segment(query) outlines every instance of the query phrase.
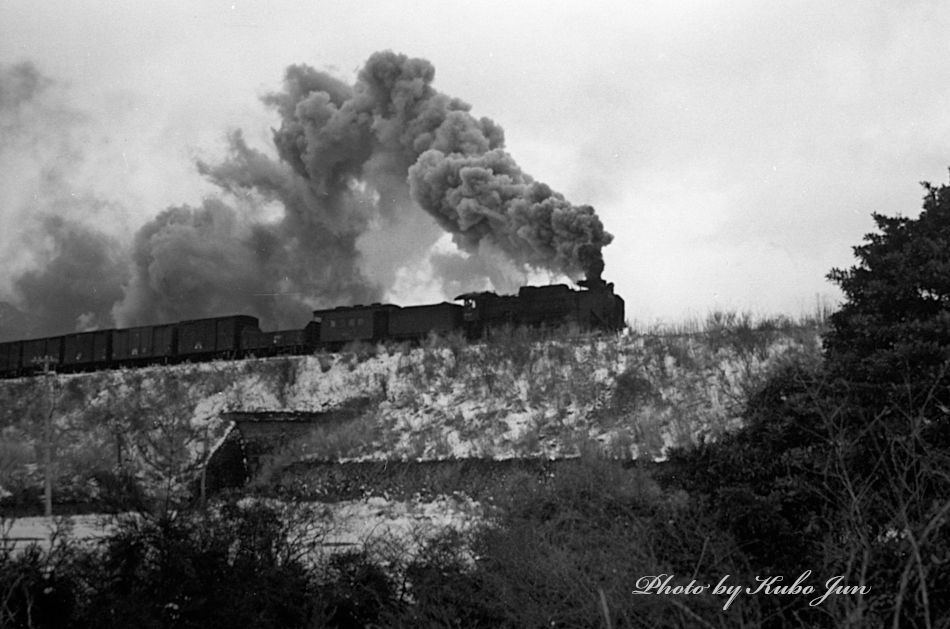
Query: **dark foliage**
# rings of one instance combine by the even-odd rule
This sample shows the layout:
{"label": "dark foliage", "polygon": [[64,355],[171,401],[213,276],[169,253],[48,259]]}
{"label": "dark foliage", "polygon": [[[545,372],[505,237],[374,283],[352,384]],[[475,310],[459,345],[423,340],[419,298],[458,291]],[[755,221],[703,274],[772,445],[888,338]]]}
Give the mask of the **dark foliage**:
{"label": "dark foliage", "polygon": [[770,379],[749,401],[746,413],[746,426],[739,432],[727,435],[715,443],[705,443],[688,451],[676,450],[670,453],[670,465],[676,470],[675,483],[709,504],[719,526],[733,534],[754,565],[772,573],[799,572],[809,568],[808,562],[822,539],[821,522],[827,501],[822,486],[826,480],[823,448],[828,442],[828,433],[813,398],[821,377],[805,365],[789,365]]}
{"label": "dark foliage", "polygon": [[149,502],[147,494],[133,474],[128,469],[119,469],[115,470],[97,470],[91,476],[93,480],[100,489],[99,504],[99,510],[106,512],[117,513],[130,510],[135,511],[144,510]]}
{"label": "dark foliage", "polygon": [[225,506],[221,514],[129,519],[98,550],[65,541],[48,552],[33,547],[22,553],[8,552],[0,553],[0,594],[5,603],[0,626],[25,627],[233,627],[243,625],[258,627],[306,627],[316,611],[309,574],[301,564],[286,554],[285,532],[274,512],[264,508],[239,509]]}
{"label": "dark foliage", "polygon": [[465,551],[469,541],[456,532],[449,532],[430,541],[419,555],[406,568],[406,579],[411,585],[413,604],[404,608],[399,615],[391,618],[389,625],[403,627],[462,627],[476,629],[489,629],[505,626],[505,615],[500,605],[501,594],[466,560]]}
{"label": "dark foliage", "polygon": [[0,627],[21,628],[64,628],[72,626],[73,618],[76,613],[77,583],[71,570],[71,564],[73,551],[68,544],[59,543],[47,553],[36,546],[31,546],[19,555],[0,552]]}
{"label": "dark foliage", "polygon": [[232,627],[242,624],[258,627],[303,627],[311,614],[308,575],[300,563],[284,560],[281,551],[283,530],[273,512],[262,508],[241,509],[229,508],[222,516],[195,519],[166,517],[158,520],[130,521],[108,540],[98,566],[92,593],[81,617],[85,627]]}
{"label": "dark foliage", "polygon": [[467,562],[459,555],[457,542],[431,546],[421,562],[410,566],[414,592],[420,593],[412,617],[430,622],[421,626],[498,627],[640,627],[685,626],[699,618],[718,622],[724,618],[735,622],[754,614],[747,601],[724,613],[716,596],[694,597],[677,607],[665,597],[635,597],[629,592],[640,577],[650,574],[673,573],[679,582],[708,582],[720,569],[737,574],[742,567],[733,561],[740,556],[729,535],[718,531],[702,511],[663,496],[654,482],[643,471],[588,454],[575,465],[536,483],[535,478],[512,479],[498,491],[498,517],[493,526],[480,530],[468,544],[473,557]]}
{"label": "dark foliage", "polygon": [[675,482],[709,504],[718,526],[735,536],[752,568],[766,572],[791,567],[844,575],[847,581],[871,586],[870,594],[857,598],[837,597],[823,606],[823,615],[808,620],[828,627],[847,620],[852,626],[934,627],[950,624],[950,603],[947,595],[950,572],[950,454],[950,409],[950,188],[926,185],[925,209],[917,219],[874,216],[879,232],[866,236],[864,245],[854,248],[859,264],[847,270],[834,269],[829,277],[842,287],[847,301],[832,317],[822,365],[793,365],[777,373],[748,402],[745,428],[714,443],[674,454]]}
{"label": "dark foliage", "polygon": [[865,244],[853,248],[859,263],[848,269],[833,269],[828,277],[842,287],[846,302],[831,318],[831,328],[825,339],[827,362],[834,375],[848,381],[876,403],[889,398],[918,405],[933,392],[928,388],[937,383],[938,400],[946,404],[947,362],[950,357],[950,187],[924,184],[926,192],[922,213],[916,218],[873,215],[879,232],[865,235]]}
{"label": "dark foliage", "polygon": [[326,626],[341,629],[360,629],[364,627],[377,626],[384,611],[395,615],[398,609],[396,587],[382,567],[363,552],[352,552],[333,556],[330,561],[327,578],[316,589],[317,596],[321,602],[322,612]]}

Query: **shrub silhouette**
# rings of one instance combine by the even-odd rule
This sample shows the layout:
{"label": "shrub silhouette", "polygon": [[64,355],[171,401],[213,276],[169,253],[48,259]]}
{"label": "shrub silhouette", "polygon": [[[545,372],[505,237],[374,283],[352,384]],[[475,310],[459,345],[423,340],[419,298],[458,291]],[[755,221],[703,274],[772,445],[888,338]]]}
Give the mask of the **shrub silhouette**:
{"label": "shrub silhouette", "polygon": [[100,560],[93,593],[82,617],[84,626],[109,627],[233,627],[242,623],[258,627],[303,627],[311,614],[310,585],[306,569],[297,561],[285,561],[281,552],[285,534],[275,513],[263,507],[242,508],[226,507],[221,515],[129,520],[107,542]]}
{"label": "shrub silhouette", "polygon": [[918,404],[929,395],[928,387],[939,382],[938,402],[946,404],[947,363],[950,358],[950,232],[950,187],[925,184],[923,210],[917,218],[872,215],[879,231],[865,236],[865,243],[853,248],[859,264],[847,269],[833,269],[828,276],[841,287],[846,299],[841,308],[831,316],[831,327],[824,340],[829,369],[837,376],[851,383],[875,403],[899,396]]}
{"label": "shrub silhouette", "polygon": [[322,608],[322,615],[327,626],[342,629],[360,629],[364,627],[377,626],[384,611],[392,614],[396,607],[397,600],[395,587],[389,575],[379,564],[361,550],[336,555],[331,558],[323,582],[315,589]]}
{"label": "shrub silhouette", "polygon": [[[859,264],[846,270],[834,269],[828,277],[839,283],[847,298],[841,309],[832,315],[822,364],[795,363],[775,374],[747,403],[744,429],[715,443],[672,455],[678,483],[710,506],[719,526],[733,535],[753,569],[765,571],[791,566],[844,575],[847,582],[872,586],[866,597],[837,597],[824,606],[823,616],[807,618],[810,625],[941,627],[950,621],[950,548],[950,455],[950,386],[950,188],[927,185],[923,211],[918,218],[873,216],[880,232],[867,235],[864,244],[855,248]],[[790,609],[779,616],[791,623]]]}

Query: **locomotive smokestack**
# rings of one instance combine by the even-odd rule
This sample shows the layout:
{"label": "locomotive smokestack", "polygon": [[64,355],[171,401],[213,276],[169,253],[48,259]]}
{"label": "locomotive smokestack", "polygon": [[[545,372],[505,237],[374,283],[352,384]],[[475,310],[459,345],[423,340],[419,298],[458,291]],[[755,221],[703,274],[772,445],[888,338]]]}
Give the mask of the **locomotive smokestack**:
{"label": "locomotive smokestack", "polygon": [[585,274],[587,282],[602,282],[601,278],[604,268],[604,263],[601,248],[590,245],[586,245],[581,248],[581,262],[585,270]]}

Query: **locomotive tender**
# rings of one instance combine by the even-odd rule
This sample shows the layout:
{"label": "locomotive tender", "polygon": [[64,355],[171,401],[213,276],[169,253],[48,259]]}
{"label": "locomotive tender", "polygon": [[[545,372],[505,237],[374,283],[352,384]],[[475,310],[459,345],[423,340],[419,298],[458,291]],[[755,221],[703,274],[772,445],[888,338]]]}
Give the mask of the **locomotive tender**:
{"label": "locomotive tender", "polygon": [[618,330],[624,326],[624,300],[613,292],[613,285],[598,279],[580,283],[586,290],[574,290],[563,284],[537,287],[522,287],[517,295],[498,295],[492,292],[468,293],[457,297],[463,304],[442,303],[405,307],[389,304],[355,305],[313,311],[314,317],[303,329],[262,332],[257,318],[245,315],[236,315],[130,328],[91,331],[46,338],[0,343],[0,377],[7,378],[32,375],[51,368],[59,372],[90,371],[121,367],[228,358],[311,353],[319,348],[334,352],[350,342],[417,341],[433,333],[446,334],[459,331],[474,339],[483,337],[494,328],[505,326],[537,326],[573,323],[585,329]]}

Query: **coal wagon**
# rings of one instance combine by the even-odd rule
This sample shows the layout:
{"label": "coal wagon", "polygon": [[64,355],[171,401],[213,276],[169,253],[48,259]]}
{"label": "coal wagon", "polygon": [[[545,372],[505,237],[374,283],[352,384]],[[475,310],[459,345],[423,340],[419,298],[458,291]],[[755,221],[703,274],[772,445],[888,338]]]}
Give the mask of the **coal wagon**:
{"label": "coal wagon", "polygon": [[303,329],[294,329],[265,332],[249,326],[242,329],[240,343],[242,355],[256,357],[290,354],[303,354],[312,352],[319,344],[319,323],[311,322]]}
{"label": "coal wagon", "polygon": [[242,332],[248,328],[259,329],[259,323],[257,318],[245,315],[234,315],[230,316],[193,320],[181,322],[177,325],[177,358],[181,360],[200,359],[215,357],[229,358],[240,355]]}
{"label": "coal wagon", "polygon": [[111,334],[112,360],[116,366],[120,366],[153,363],[169,363],[175,358],[177,335],[177,324],[164,324],[159,325],[112,330]]}
{"label": "coal wagon", "polygon": [[54,369],[62,363],[64,337],[58,336],[49,338],[35,339],[24,341],[22,345],[21,368],[24,373],[37,373],[41,371],[47,366]]}
{"label": "coal wagon", "polygon": [[108,366],[112,356],[111,344],[113,330],[102,330],[64,335],[63,341],[62,370],[70,371],[87,370],[93,370]]}
{"label": "coal wagon", "polygon": [[0,343],[0,377],[14,377],[20,373],[21,358],[23,341],[15,341]]}

